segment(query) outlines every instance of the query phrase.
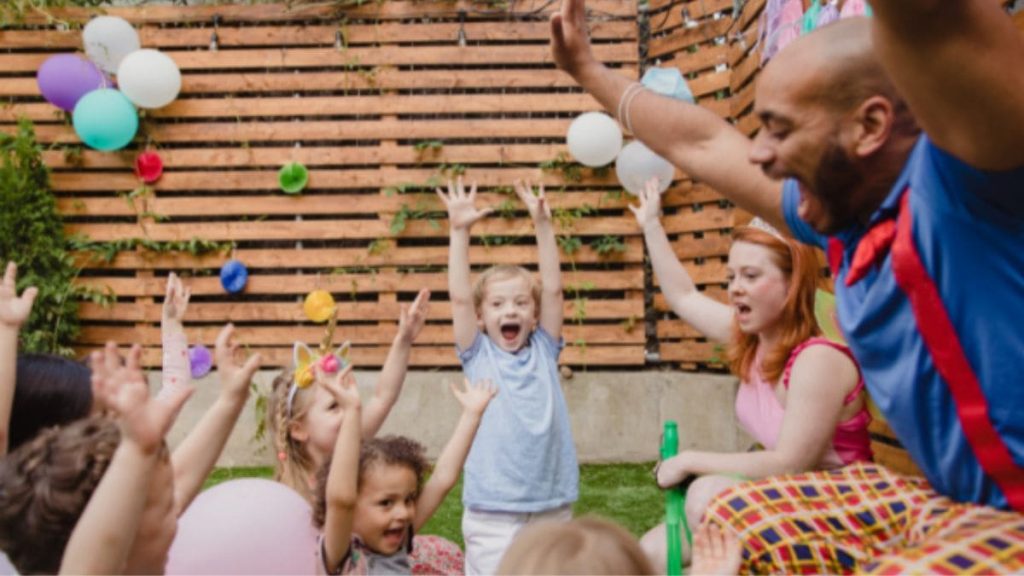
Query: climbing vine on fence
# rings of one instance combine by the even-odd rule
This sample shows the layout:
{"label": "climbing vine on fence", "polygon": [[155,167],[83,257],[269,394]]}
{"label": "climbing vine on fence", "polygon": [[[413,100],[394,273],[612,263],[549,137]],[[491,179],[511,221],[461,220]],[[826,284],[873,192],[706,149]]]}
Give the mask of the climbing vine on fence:
{"label": "climbing vine on fence", "polygon": [[21,333],[21,349],[25,351],[70,354],[72,343],[78,334],[77,301],[97,296],[73,285],[78,271],[68,252],[62,225],[50,187],[48,171],[42,160],[42,148],[36,143],[32,123],[22,119],[14,135],[0,134],[0,150],[3,154],[0,169],[0,242],[0,261],[14,260],[19,266],[18,285],[19,291],[30,285],[38,286],[39,293],[28,323]]}

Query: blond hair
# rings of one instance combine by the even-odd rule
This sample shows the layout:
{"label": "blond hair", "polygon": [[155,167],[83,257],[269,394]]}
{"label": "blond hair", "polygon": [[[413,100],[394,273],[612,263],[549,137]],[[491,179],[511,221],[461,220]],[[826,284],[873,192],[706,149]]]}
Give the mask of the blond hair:
{"label": "blond hair", "polygon": [[473,298],[474,308],[479,314],[483,301],[486,296],[486,289],[489,281],[518,277],[522,277],[527,281],[530,287],[531,295],[538,310],[541,302],[541,284],[530,271],[520,266],[508,265],[498,265],[489,268],[480,275],[473,286]]}
{"label": "blond hair", "polygon": [[289,408],[288,398],[294,379],[294,368],[287,368],[273,380],[271,392],[267,401],[267,428],[270,430],[276,456],[275,479],[294,489],[310,502],[314,501],[313,484],[316,472],[314,460],[305,442],[301,442],[292,437],[291,433],[293,424],[305,417],[312,399],[314,386],[297,389]]}
{"label": "blond hair", "polygon": [[526,575],[561,574],[655,574],[652,566],[635,538],[622,527],[607,520],[595,517],[585,517],[566,522],[542,522],[525,527],[515,539],[506,552],[498,568],[498,574],[521,574]]}

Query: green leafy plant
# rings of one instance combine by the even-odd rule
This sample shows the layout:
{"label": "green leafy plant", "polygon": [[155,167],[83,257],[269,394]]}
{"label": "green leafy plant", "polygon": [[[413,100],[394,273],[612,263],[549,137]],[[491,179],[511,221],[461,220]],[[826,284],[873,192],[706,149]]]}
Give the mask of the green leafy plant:
{"label": "green leafy plant", "polygon": [[582,165],[571,160],[566,153],[561,152],[553,159],[542,162],[539,166],[543,171],[552,172],[559,172],[566,181],[571,182],[581,182],[583,178]]}
{"label": "green leafy plant", "polygon": [[37,144],[31,122],[22,118],[14,135],[0,133],[0,207],[0,265],[12,259],[19,265],[18,284],[19,292],[27,286],[36,286],[39,291],[30,319],[19,335],[21,351],[71,355],[71,346],[80,331],[76,305],[83,299],[95,300],[97,295],[73,284],[79,272],[68,252],[62,224],[49,184],[48,171],[42,160],[42,148]]}
{"label": "green leafy plant", "polygon": [[579,251],[582,246],[582,242],[578,237],[572,236],[558,236],[556,239],[559,247],[566,255],[570,257]]}
{"label": "green leafy plant", "polygon": [[96,259],[106,263],[112,262],[121,252],[140,249],[156,253],[169,253],[176,252],[187,253],[193,256],[200,256],[215,252],[229,252],[235,245],[231,242],[220,242],[193,237],[187,240],[173,241],[158,241],[146,238],[128,238],[111,241],[94,241],[84,236],[74,236],[68,239],[68,247],[73,250],[89,253]]}
{"label": "green leafy plant", "polygon": [[590,243],[590,247],[596,251],[600,257],[606,257],[616,253],[626,253],[627,247],[621,236],[616,236],[606,235],[595,240]]}

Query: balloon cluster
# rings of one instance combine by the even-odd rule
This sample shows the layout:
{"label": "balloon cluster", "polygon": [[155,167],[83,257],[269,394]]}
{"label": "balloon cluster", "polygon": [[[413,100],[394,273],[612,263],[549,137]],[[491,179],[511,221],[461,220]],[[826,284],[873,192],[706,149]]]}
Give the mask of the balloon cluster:
{"label": "balloon cluster", "polygon": [[[82,31],[86,59],[77,54],[58,54],[47,59],[38,70],[37,80],[41,93],[46,100],[65,111],[71,112],[75,131],[83,142],[94,149],[109,151],[121,149],[133,139],[138,128],[138,117],[136,106],[148,109],[159,108],[171,103],[177,96],[181,87],[181,74],[174,60],[156,49],[142,49],[137,31],[125,19],[112,16],[100,16],[91,20]],[[110,75],[116,75],[117,90]]]}
{"label": "balloon cluster", "polygon": [[[579,116],[571,123],[567,135],[567,145],[572,156],[583,165],[591,167],[600,167],[616,161],[615,171],[620,183],[630,194],[639,195],[643,190],[646,182],[652,178],[657,178],[660,191],[664,191],[670,186],[675,174],[675,168],[666,160],[637,140],[623,146],[623,134],[617,122],[606,114],[599,112],[587,112]],[[641,82],[644,87],[656,93],[693,104],[695,99],[679,69],[651,67],[645,74]]]}

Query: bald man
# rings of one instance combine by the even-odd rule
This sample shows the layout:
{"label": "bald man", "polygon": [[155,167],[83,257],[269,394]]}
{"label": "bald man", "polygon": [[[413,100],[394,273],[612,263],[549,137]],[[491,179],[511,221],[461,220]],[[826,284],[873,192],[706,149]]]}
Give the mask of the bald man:
{"label": "bald man", "polygon": [[694,178],[714,187],[736,204],[826,252],[835,279],[840,324],[863,371],[870,394],[928,480],[903,478],[875,465],[759,481],[722,492],[704,518],[731,528],[744,543],[744,569],[760,572],[987,572],[1024,571],[1024,282],[1024,39],[995,0],[872,0],[876,18],[843,20],[794,41],[764,68],[757,85],[755,110],[762,127],[753,141],[709,111],[644,91],[594,59],[587,36],[584,1],[563,0],[562,11],[552,17],[552,52],[557,63],[650,147]]}

